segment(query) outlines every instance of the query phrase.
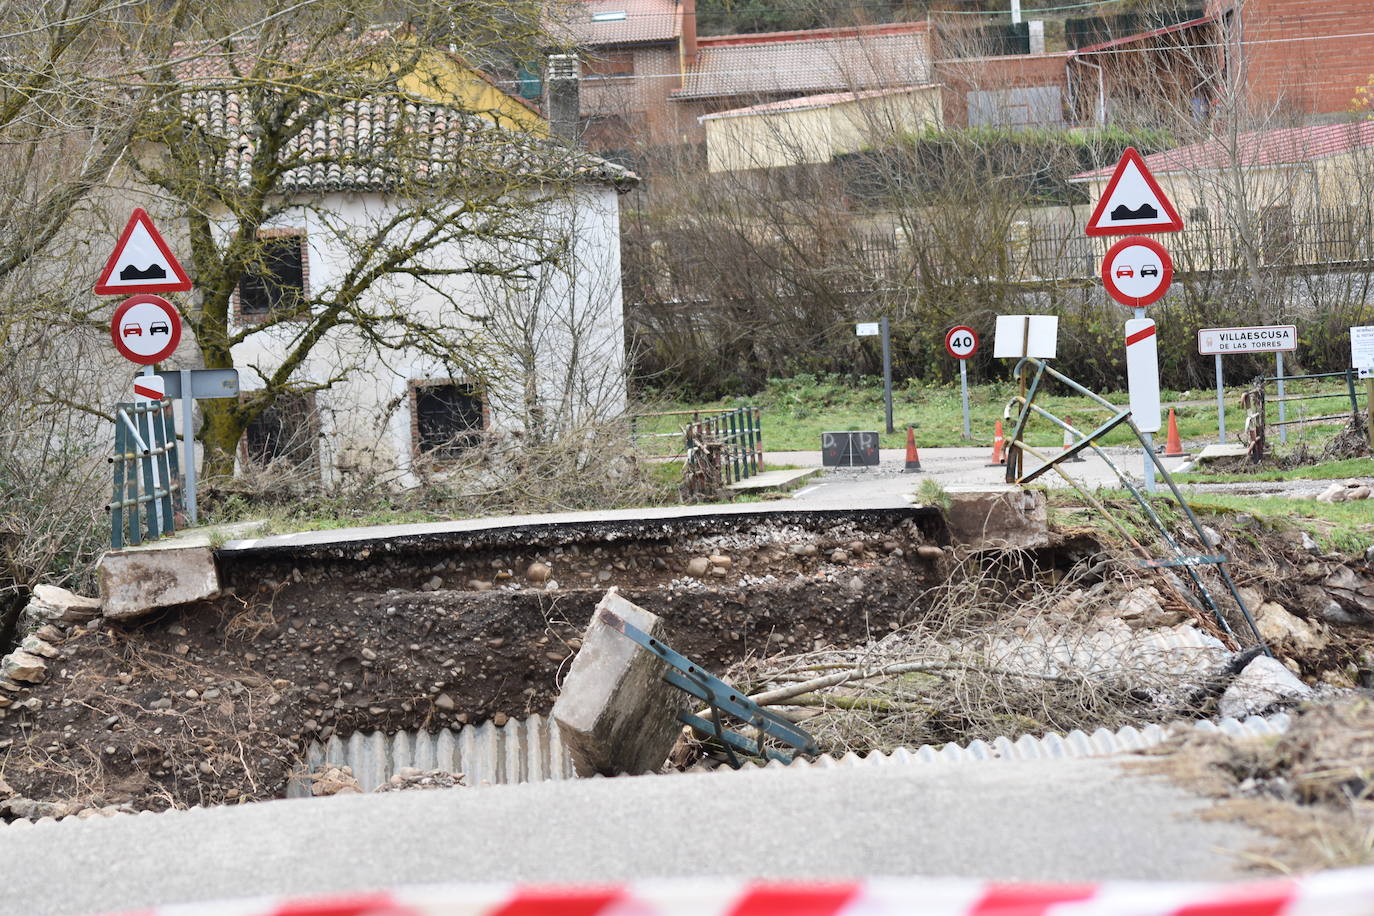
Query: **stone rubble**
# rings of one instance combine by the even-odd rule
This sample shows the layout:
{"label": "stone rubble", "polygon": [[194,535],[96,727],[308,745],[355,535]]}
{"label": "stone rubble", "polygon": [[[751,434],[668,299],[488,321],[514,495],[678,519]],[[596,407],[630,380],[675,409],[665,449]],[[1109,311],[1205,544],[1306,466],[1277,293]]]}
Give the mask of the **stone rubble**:
{"label": "stone rubble", "polygon": [[1218,710],[1220,716],[1241,719],[1249,715],[1259,715],[1279,706],[1294,704],[1314,696],[1314,690],[1302,682],[1282,663],[1261,654],[1253,660],[1234,678],[1221,697]]}
{"label": "stone rubble", "polygon": [[317,797],[323,797],[344,794],[361,794],[362,790],[350,766],[325,765],[316,769],[309,775],[311,794]]}
{"label": "stone rubble", "polygon": [[1323,502],[1332,503],[1368,499],[1374,491],[1370,485],[1356,479],[1350,479],[1343,483],[1335,482],[1329,485],[1316,499]]}
{"label": "stone rubble", "polygon": [[388,792],[412,790],[424,790],[465,787],[465,775],[461,773],[452,773],[442,770],[421,770],[411,767],[403,767],[384,784],[376,788],[375,792]]}
{"label": "stone rubble", "polygon": [[41,584],[34,587],[26,612],[30,619],[50,624],[68,626],[82,624],[101,615],[101,599],[81,596],[66,589],[51,585]]}

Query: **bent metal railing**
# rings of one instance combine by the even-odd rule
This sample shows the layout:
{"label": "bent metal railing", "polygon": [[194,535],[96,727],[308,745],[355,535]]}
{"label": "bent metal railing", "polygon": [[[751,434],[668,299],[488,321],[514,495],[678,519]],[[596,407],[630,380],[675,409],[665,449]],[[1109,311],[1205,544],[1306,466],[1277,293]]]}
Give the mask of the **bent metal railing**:
{"label": "bent metal railing", "polygon": [[111,542],[114,549],[158,538],[176,529],[176,514],[181,508],[180,470],[171,400],[116,404],[114,453],[109,460],[113,467],[113,499],[107,506],[111,520]]}
{"label": "bent metal railing", "polygon": [[[1016,366],[1015,374],[1026,382],[1022,393],[1012,398],[1004,410],[1004,421],[1011,422],[1013,408],[1018,408],[1012,433],[1008,440],[1006,481],[1024,485],[1052,470],[1082,494],[1121,535],[1143,555],[1138,565],[1150,569],[1180,568],[1189,576],[1201,599],[1224,634],[1239,645],[1235,633],[1197,571],[1197,566],[1214,565],[1255,639],[1266,654],[1273,656],[1228,571],[1228,557],[1220,551],[1184,498],[1148,440],[1134,424],[1130,409],[1112,403],[1036,358],[1023,358]],[[1122,425],[1130,430],[1185,514],[1198,541],[1208,553],[1192,554],[1187,553],[1131,479],[1099,445],[1097,441]],[[1087,489],[1065,471],[1061,465],[1089,448],[1102,459],[1141,508],[1172,554],[1165,558],[1155,558]],[[1111,413],[1110,418],[1089,433],[1083,433],[1034,402],[1047,376],[1062,383]],[[1070,434],[1071,444],[1060,452],[1049,456],[1025,442],[1024,434],[1031,415],[1043,418]],[[1043,462],[1029,471],[1023,466],[1026,453]]]}

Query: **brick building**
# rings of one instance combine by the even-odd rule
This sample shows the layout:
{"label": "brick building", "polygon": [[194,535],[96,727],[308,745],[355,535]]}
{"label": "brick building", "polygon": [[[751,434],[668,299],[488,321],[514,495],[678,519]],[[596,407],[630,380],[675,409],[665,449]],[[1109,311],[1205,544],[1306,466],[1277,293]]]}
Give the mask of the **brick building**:
{"label": "brick building", "polygon": [[695,60],[695,0],[585,0],[583,10],[570,25],[583,51],[583,76],[580,93],[585,142],[594,150],[631,157],[647,148],[670,146],[685,142],[679,111],[669,103],[670,95],[682,85],[682,74]]}

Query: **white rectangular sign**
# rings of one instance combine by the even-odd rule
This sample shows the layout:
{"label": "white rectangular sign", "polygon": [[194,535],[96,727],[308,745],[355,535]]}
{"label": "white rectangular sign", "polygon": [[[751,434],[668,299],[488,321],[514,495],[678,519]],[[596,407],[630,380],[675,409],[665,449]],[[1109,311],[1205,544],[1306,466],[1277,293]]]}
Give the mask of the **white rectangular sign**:
{"label": "white rectangular sign", "polygon": [[879,336],[881,331],[879,322],[870,322],[866,323],[856,323],[856,336]]}
{"label": "white rectangular sign", "polygon": [[1297,350],[1297,334],[1295,325],[1281,326],[1266,326],[1202,329],[1198,330],[1198,352],[1202,355],[1286,351]]}
{"label": "white rectangular sign", "polygon": [[1155,322],[1149,319],[1129,319],[1125,325],[1125,334],[1129,395],[1133,421],[1139,431],[1154,433],[1161,428],[1161,414],[1157,350],[1157,336]]}
{"label": "white rectangular sign", "polygon": [[1358,326],[1350,328],[1351,364],[1352,368],[1359,369],[1359,378],[1367,378],[1374,374],[1374,326]]}
{"label": "white rectangular sign", "polygon": [[1042,359],[1053,359],[1056,354],[1058,317],[1051,315],[999,315],[996,319],[993,358],[1019,358],[1026,356]]}

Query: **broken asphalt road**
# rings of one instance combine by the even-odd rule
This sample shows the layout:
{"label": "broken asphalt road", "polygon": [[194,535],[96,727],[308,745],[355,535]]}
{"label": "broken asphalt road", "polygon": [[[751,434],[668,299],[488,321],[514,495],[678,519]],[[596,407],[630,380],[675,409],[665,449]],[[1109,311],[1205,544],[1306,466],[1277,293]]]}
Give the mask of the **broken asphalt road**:
{"label": "broken asphalt road", "polygon": [[1158,778],[1125,771],[1116,759],[959,764],[911,764],[581,780],[495,787],[347,796],[0,829],[0,915],[33,916],[119,911],[159,903],[203,901],[270,894],[304,894],[438,882],[599,882],[660,877],[719,876],[823,879],[874,876],[953,876],[1055,881],[1118,879],[1221,879],[1239,876],[1239,852],[1262,841],[1250,829],[1201,819],[1208,803]]}

